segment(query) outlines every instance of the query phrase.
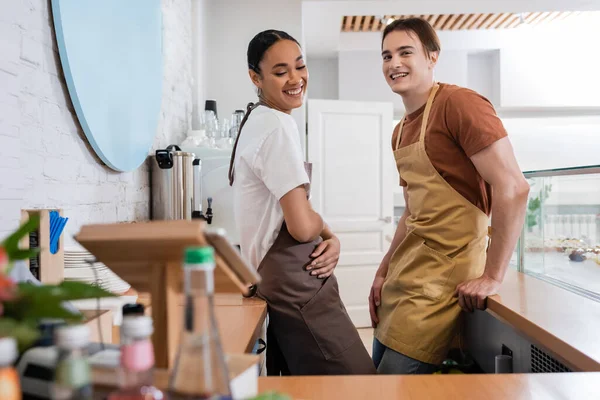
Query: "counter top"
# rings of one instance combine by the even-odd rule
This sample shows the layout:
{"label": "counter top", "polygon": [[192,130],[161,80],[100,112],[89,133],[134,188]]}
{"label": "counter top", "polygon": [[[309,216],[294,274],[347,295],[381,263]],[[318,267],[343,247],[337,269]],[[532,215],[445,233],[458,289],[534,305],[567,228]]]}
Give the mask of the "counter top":
{"label": "counter top", "polygon": [[573,293],[544,281],[520,272],[509,269],[498,295],[492,296],[487,300],[488,312],[507,323],[554,354],[559,359],[576,371],[600,371],[600,347],[597,335],[600,330],[600,303]]}
{"label": "counter top", "polygon": [[260,332],[261,327],[265,320],[267,312],[267,307],[265,302],[261,300],[252,298],[244,298],[241,305],[219,305],[215,307],[216,317],[224,352],[232,354],[245,353],[251,352]]}
{"label": "counter top", "polygon": [[259,377],[259,393],[273,390],[290,396],[294,399],[371,399],[434,400],[438,399],[449,400],[455,399],[466,400],[517,400],[592,399],[597,398],[600,391],[600,373],[562,373],[558,374],[516,374],[494,375],[430,375],[408,376],[320,376],[298,377]]}

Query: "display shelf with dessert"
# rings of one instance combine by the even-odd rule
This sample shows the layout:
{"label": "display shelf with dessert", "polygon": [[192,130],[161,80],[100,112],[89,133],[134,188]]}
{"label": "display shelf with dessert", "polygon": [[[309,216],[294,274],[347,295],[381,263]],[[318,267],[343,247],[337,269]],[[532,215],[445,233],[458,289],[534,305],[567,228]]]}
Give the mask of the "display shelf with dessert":
{"label": "display shelf with dessert", "polygon": [[524,172],[531,186],[526,219],[515,257],[518,270],[550,281],[570,290],[600,301],[600,166],[592,166],[555,170]]}

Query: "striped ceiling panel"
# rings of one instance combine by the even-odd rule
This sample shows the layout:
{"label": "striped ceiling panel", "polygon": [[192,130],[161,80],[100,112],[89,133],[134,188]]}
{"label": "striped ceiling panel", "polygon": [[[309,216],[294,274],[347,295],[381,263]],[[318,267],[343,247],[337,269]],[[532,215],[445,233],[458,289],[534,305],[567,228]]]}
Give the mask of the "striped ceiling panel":
{"label": "striped ceiling panel", "polygon": [[583,14],[583,12],[531,12],[521,14],[509,13],[487,14],[447,14],[413,15],[357,16],[344,16],[342,20],[341,27],[341,32],[359,32],[382,31],[390,20],[412,17],[419,17],[425,19],[437,30],[454,30],[501,29],[507,29],[514,28],[523,23],[535,26],[561,20],[578,15]]}

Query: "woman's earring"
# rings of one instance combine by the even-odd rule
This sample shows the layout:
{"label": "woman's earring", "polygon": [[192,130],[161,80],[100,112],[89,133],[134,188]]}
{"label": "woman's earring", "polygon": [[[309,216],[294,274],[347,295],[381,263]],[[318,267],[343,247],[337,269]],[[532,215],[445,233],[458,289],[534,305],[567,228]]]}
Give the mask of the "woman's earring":
{"label": "woman's earring", "polygon": [[257,88],[257,94],[259,98],[262,97],[262,90],[261,88]]}

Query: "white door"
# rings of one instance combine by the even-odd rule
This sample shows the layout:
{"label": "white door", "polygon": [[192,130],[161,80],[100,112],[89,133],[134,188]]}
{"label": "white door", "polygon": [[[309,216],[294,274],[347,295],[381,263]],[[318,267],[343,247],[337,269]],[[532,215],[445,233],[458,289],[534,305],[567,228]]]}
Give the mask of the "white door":
{"label": "white door", "polygon": [[339,238],[341,243],[341,256],[335,273],[339,282],[341,297],[356,327],[370,326],[368,303],[369,290],[376,271],[389,246],[386,235],[393,234],[393,192],[398,183],[390,142],[393,129],[393,103],[381,103],[326,100],[308,100],[308,136],[307,140],[308,160],[313,163],[311,194],[312,205]]}

